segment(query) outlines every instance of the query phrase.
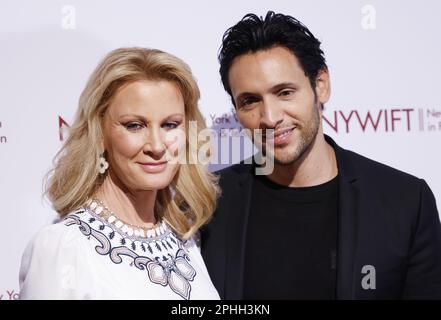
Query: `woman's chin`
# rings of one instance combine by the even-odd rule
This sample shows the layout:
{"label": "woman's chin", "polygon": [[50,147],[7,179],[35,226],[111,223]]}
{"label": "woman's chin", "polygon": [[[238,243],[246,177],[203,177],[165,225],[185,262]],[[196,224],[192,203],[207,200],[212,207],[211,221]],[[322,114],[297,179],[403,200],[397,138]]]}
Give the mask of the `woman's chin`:
{"label": "woman's chin", "polygon": [[139,183],[136,189],[141,190],[150,191],[157,190],[161,190],[166,188],[170,185],[171,181],[171,179],[166,179],[162,178],[162,179],[152,177],[149,181],[144,181],[141,183]]}

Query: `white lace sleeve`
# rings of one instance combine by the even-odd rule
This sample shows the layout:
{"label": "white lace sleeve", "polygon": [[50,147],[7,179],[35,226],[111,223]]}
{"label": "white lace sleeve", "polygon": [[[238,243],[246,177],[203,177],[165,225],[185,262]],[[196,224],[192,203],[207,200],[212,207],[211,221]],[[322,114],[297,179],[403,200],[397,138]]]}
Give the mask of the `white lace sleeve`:
{"label": "white lace sleeve", "polygon": [[89,280],[91,271],[87,264],[87,250],[84,249],[84,244],[81,237],[78,236],[78,232],[74,232],[67,228],[62,222],[57,224],[45,227],[31,240],[24,252],[21,263],[19,276],[20,290],[20,299],[80,299],[91,298],[92,291],[92,286]]}

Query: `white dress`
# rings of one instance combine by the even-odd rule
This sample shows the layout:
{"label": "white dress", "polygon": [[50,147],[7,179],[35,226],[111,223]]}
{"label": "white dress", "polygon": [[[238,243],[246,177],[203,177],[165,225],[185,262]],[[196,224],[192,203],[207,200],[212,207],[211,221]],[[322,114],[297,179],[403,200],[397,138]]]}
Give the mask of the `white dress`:
{"label": "white dress", "polygon": [[219,295],[212,283],[200,253],[195,237],[183,242],[164,221],[147,236],[134,235],[132,231],[119,228],[103,218],[88,206],[68,215],[60,222],[46,227],[39,232],[30,243],[23,254],[20,271],[20,299],[159,299],[163,300],[176,299],[219,299]]}

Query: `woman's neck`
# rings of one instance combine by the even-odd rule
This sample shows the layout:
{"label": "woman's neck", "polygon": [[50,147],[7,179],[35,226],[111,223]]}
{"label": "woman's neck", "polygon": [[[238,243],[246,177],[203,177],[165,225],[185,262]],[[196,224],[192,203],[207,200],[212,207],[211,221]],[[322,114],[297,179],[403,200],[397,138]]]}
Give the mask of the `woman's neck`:
{"label": "woman's neck", "polygon": [[143,227],[151,227],[157,222],[155,217],[154,210],[157,192],[156,190],[138,191],[132,191],[125,187],[117,177],[111,172],[109,172],[104,181],[94,196],[103,202],[118,218],[127,223]]}

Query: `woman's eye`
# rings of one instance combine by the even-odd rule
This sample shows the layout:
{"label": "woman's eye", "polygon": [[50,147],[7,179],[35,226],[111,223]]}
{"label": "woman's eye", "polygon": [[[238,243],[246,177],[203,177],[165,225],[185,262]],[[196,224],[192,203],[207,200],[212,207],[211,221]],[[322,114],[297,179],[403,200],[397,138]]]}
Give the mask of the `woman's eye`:
{"label": "woman's eye", "polygon": [[165,123],[163,126],[164,128],[169,129],[174,129],[178,127],[178,124],[174,122],[168,122],[170,123]]}
{"label": "woman's eye", "polygon": [[133,122],[129,123],[128,123],[124,125],[129,131],[137,131],[143,128],[143,125],[139,123]]}

